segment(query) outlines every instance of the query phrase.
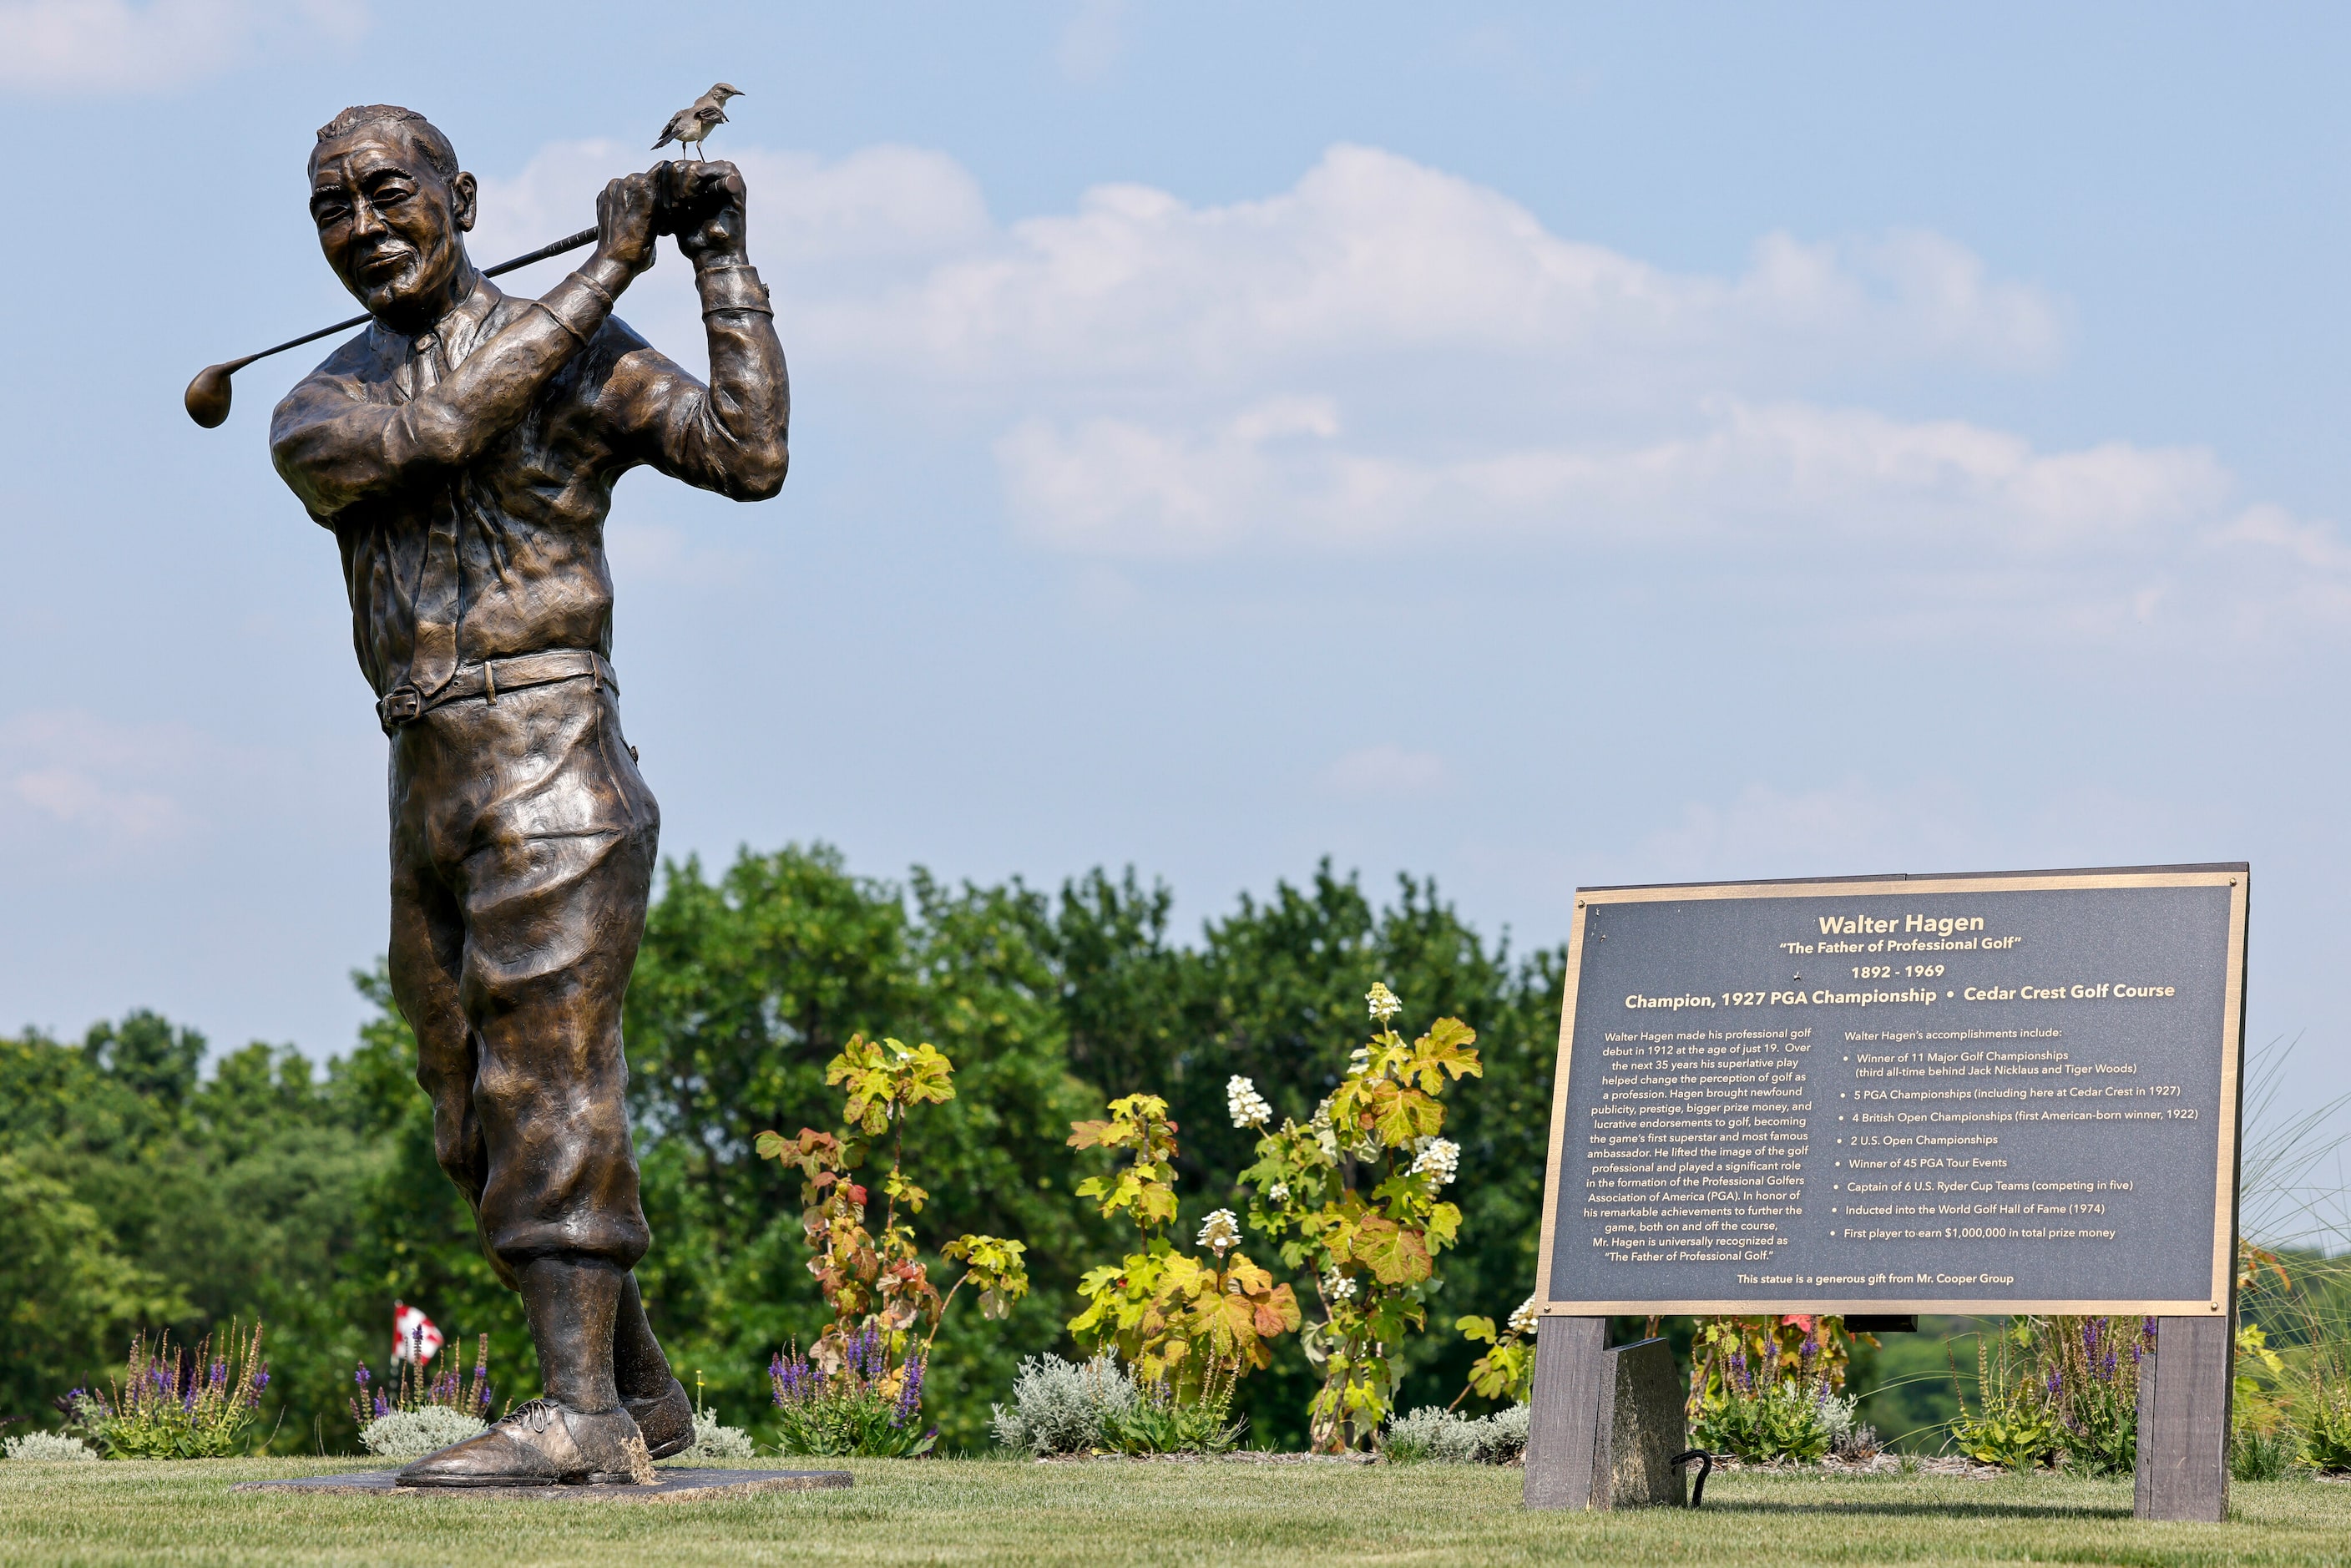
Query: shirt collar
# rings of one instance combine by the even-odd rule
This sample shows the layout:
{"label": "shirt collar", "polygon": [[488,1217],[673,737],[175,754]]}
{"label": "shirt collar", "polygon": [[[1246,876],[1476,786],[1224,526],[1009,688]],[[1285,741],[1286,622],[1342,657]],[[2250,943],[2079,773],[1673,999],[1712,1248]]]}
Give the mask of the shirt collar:
{"label": "shirt collar", "polygon": [[[474,269],[472,288],[430,329],[441,344],[441,362],[444,370],[454,370],[467,358],[479,342],[485,322],[504,295],[486,276]],[[395,367],[404,362],[411,354],[416,338],[391,330],[375,322],[369,329],[383,361]]]}

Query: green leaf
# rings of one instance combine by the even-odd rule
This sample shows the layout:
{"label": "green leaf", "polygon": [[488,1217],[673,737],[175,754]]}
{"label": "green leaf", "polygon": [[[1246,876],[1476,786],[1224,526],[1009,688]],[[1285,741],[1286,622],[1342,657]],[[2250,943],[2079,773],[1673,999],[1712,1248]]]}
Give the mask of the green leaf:
{"label": "green leaf", "polygon": [[1384,1218],[1373,1217],[1364,1219],[1357,1227],[1352,1252],[1354,1260],[1369,1268],[1380,1283],[1392,1285],[1417,1283],[1429,1278],[1433,1269],[1430,1254],[1422,1236]]}

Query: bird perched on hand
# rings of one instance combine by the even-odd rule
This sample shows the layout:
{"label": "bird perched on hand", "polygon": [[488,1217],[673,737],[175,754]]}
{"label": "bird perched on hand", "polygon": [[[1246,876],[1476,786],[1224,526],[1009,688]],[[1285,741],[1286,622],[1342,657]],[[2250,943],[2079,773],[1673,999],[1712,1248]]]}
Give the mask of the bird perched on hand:
{"label": "bird perched on hand", "polygon": [[729,99],[745,94],[721,81],[685,109],[680,110],[669,120],[653,149],[657,150],[674,141],[695,149],[695,157],[701,158],[700,144],[716,126],[728,121],[723,107]]}

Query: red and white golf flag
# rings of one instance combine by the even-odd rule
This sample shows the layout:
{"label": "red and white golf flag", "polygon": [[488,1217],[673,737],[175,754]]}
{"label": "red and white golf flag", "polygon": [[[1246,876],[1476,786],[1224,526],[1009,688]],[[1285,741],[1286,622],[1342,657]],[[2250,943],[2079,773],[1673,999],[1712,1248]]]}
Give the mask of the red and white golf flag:
{"label": "red and white golf flag", "polygon": [[393,1363],[413,1359],[421,1364],[430,1360],[444,1344],[444,1335],[421,1310],[395,1301]]}

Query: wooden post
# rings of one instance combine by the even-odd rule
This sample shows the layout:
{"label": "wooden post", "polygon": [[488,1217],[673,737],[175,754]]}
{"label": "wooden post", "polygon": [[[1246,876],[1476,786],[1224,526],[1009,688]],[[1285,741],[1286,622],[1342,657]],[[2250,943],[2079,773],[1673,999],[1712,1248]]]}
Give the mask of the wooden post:
{"label": "wooden post", "polygon": [[1613,1351],[1605,1349],[1605,1318],[1544,1318],[1539,1326],[1523,1496],[1529,1509],[1605,1509],[1683,1503],[1686,1479],[1670,1461],[1685,1446],[1683,1396],[1670,1350],[1663,1339],[1650,1339]]}
{"label": "wooden post", "polygon": [[2135,1514],[2143,1520],[2219,1522],[2227,1518],[2228,1456],[2232,1388],[2232,1337],[2227,1314],[2208,1318],[2164,1317],[2157,1320],[2157,1350],[2143,1361],[2139,1373],[2137,1458],[2135,1480]]}
{"label": "wooden post", "polygon": [[1603,1460],[1597,1452],[1597,1411],[1604,1391],[1614,1398],[1605,1348],[1607,1320],[1601,1317],[1546,1317],[1539,1321],[1536,1358],[1530,1396],[1530,1433],[1525,1457],[1524,1503],[1530,1509],[1586,1509]]}

